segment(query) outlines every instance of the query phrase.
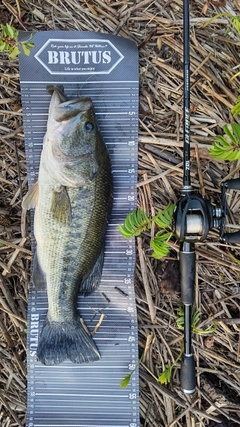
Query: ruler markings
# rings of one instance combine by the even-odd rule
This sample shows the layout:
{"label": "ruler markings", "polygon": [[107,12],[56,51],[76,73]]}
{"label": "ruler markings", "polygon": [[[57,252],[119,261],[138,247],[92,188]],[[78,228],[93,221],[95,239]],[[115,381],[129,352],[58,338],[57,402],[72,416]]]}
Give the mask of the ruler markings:
{"label": "ruler markings", "polygon": [[[89,329],[93,329],[102,312],[105,316],[99,329],[93,336],[103,356],[101,360],[90,365],[78,366],[68,361],[49,369],[37,362],[34,356],[29,358],[29,380],[28,414],[27,427],[34,427],[102,427],[138,427],[137,412],[137,383],[135,374],[127,390],[119,389],[119,383],[124,375],[135,367],[137,360],[136,313],[134,302],[133,273],[134,269],[134,242],[123,239],[119,234],[118,225],[130,210],[135,208],[136,202],[137,154],[137,138],[138,81],[115,81],[110,83],[102,81],[73,83],[60,81],[54,83],[63,83],[68,95],[79,93],[83,96],[88,95],[92,98],[100,129],[109,151],[112,162],[114,185],[114,200],[113,211],[106,238],[105,260],[101,284],[98,292],[89,297],[79,297],[77,305]],[[45,132],[49,99],[46,89],[47,82],[34,82],[29,81],[21,83],[24,113],[24,126],[26,138],[26,150],[28,165],[29,185],[36,181],[43,137]],[[29,297],[32,301],[29,317],[39,316],[39,333],[47,310],[47,294],[40,296],[31,287]],[[61,377],[53,379],[51,385],[48,378],[51,373],[64,373]],[[126,298],[113,289],[116,284],[128,294]],[[81,381],[82,373],[86,379],[92,378],[93,384]],[[96,375],[98,379],[98,393],[91,393],[96,383]],[[108,304],[100,293],[105,293],[112,301]],[[60,396],[63,402],[67,403],[68,407],[58,405]],[[43,385],[42,381],[47,383],[48,393],[42,389]],[[56,395],[64,377],[65,383],[60,392]],[[48,420],[43,420],[42,411],[47,405],[47,409],[44,413]],[[84,410],[84,406],[92,410],[89,414]],[[67,399],[76,397],[75,404]],[[56,416],[57,411],[61,413],[61,417]],[[128,338],[136,338],[132,343]],[[120,152],[124,146],[124,153]],[[72,393],[68,393],[69,387]],[[123,99],[118,101],[118,97]]]}

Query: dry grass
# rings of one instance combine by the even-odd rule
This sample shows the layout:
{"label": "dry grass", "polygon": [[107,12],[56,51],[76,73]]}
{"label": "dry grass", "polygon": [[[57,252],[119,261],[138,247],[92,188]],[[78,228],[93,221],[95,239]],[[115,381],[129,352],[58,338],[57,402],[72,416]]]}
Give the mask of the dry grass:
{"label": "dry grass", "polygon": [[[143,357],[140,368],[140,399],[141,425],[146,427],[209,426],[229,426],[240,425],[239,395],[240,387],[239,280],[239,249],[218,244],[218,232],[211,230],[208,242],[197,246],[197,261],[196,306],[202,310],[202,328],[207,327],[213,319],[218,327],[213,336],[195,335],[193,344],[197,363],[197,392],[191,400],[182,395],[179,385],[179,363],[174,367],[170,386],[165,386],[157,382],[160,373],[175,360],[181,349],[182,333],[176,326],[177,310],[180,304],[179,294],[175,292],[168,293],[161,278],[166,262],[177,258],[178,246],[173,240],[169,259],[159,263],[150,256],[149,241],[153,230],[137,240],[138,260],[136,267],[136,296],[139,320],[139,347]],[[139,206],[152,214],[172,201],[178,201],[182,177],[182,0],[163,1],[57,0],[20,1],[22,24],[17,17],[18,1],[4,0],[0,6],[1,23],[9,22],[21,30],[23,24],[27,30],[87,30],[117,34],[134,40],[139,47],[140,63],[139,178],[138,188]],[[26,354],[25,350],[27,297],[31,256],[28,235],[21,209],[21,198],[27,187],[18,64],[17,60],[9,62],[5,54],[0,54],[0,187],[0,266],[1,270],[0,283],[0,418],[2,427],[24,426],[26,407]],[[230,109],[236,101],[240,84],[239,79],[228,81],[239,69],[240,39],[230,30],[227,18],[221,17],[205,28],[201,26],[212,16],[227,9],[229,13],[240,14],[239,0],[228,0],[226,9],[223,1],[206,3],[205,16],[203,12],[204,0],[195,0],[191,8],[191,98],[192,186],[213,203],[220,204],[220,182],[225,179],[239,176],[240,164],[235,162],[230,164],[215,162],[209,155],[207,150],[215,135],[220,133],[222,125],[233,120]],[[239,223],[239,194],[233,191],[228,197],[232,220]]]}

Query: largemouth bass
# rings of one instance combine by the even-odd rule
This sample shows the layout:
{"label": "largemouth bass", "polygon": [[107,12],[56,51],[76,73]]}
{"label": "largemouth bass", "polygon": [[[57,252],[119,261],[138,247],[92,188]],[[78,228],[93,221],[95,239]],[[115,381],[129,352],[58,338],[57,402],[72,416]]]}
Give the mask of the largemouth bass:
{"label": "largemouth bass", "polygon": [[46,134],[44,138],[39,170],[38,182],[30,189],[23,200],[23,209],[35,208],[34,223],[34,232],[37,244],[36,254],[33,260],[33,281],[37,290],[47,290],[48,302],[48,313],[39,340],[37,354],[39,361],[46,365],[52,365],[60,363],[67,359],[77,363],[91,362],[99,359],[100,355],[95,343],[82,324],[76,306],[78,292],[88,296],[99,286],[103,267],[105,234],[112,203],[112,179],[109,155],[98,128],[91,99],[81,97],[68,101],[61,87],[47,87],[52,95],[50,104]]}

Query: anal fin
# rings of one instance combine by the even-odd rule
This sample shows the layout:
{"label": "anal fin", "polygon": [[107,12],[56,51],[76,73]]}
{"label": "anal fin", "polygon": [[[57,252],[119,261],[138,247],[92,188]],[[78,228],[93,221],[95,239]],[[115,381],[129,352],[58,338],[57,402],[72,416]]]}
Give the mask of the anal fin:
{"label": "anal fin", "polygon": [[91,272],[88,277],[84,279],[80,286],[80,294],[85,296],[89,295],[95,291],[99,286],[101,281],[102,271],[104,259],[104,247],[103,247],[99,256]]}
{"label": "anal fin", "polygon": [[34,285],[37,291],[43,291],[47,290],[46,276],[38,262],[37,252],[36,250],[34,257],[33,257],[32,276]]}

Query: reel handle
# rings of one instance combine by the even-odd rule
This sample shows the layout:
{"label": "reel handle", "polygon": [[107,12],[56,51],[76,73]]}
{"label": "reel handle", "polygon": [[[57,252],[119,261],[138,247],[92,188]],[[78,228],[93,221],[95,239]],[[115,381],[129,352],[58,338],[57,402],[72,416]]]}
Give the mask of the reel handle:
{"label": "reel handle", "polygon": [[240,178],[235,178],[237,179],[231,179],[224,182],[223,183],[222,185],[226,188],[224,189],[231,189],[240,190]]}
{"label": "reel handle", "polygon": [[227,243],[234,243],[239,244],[240,242],[240,231],[236,232],[223,234],[222,239]]}

